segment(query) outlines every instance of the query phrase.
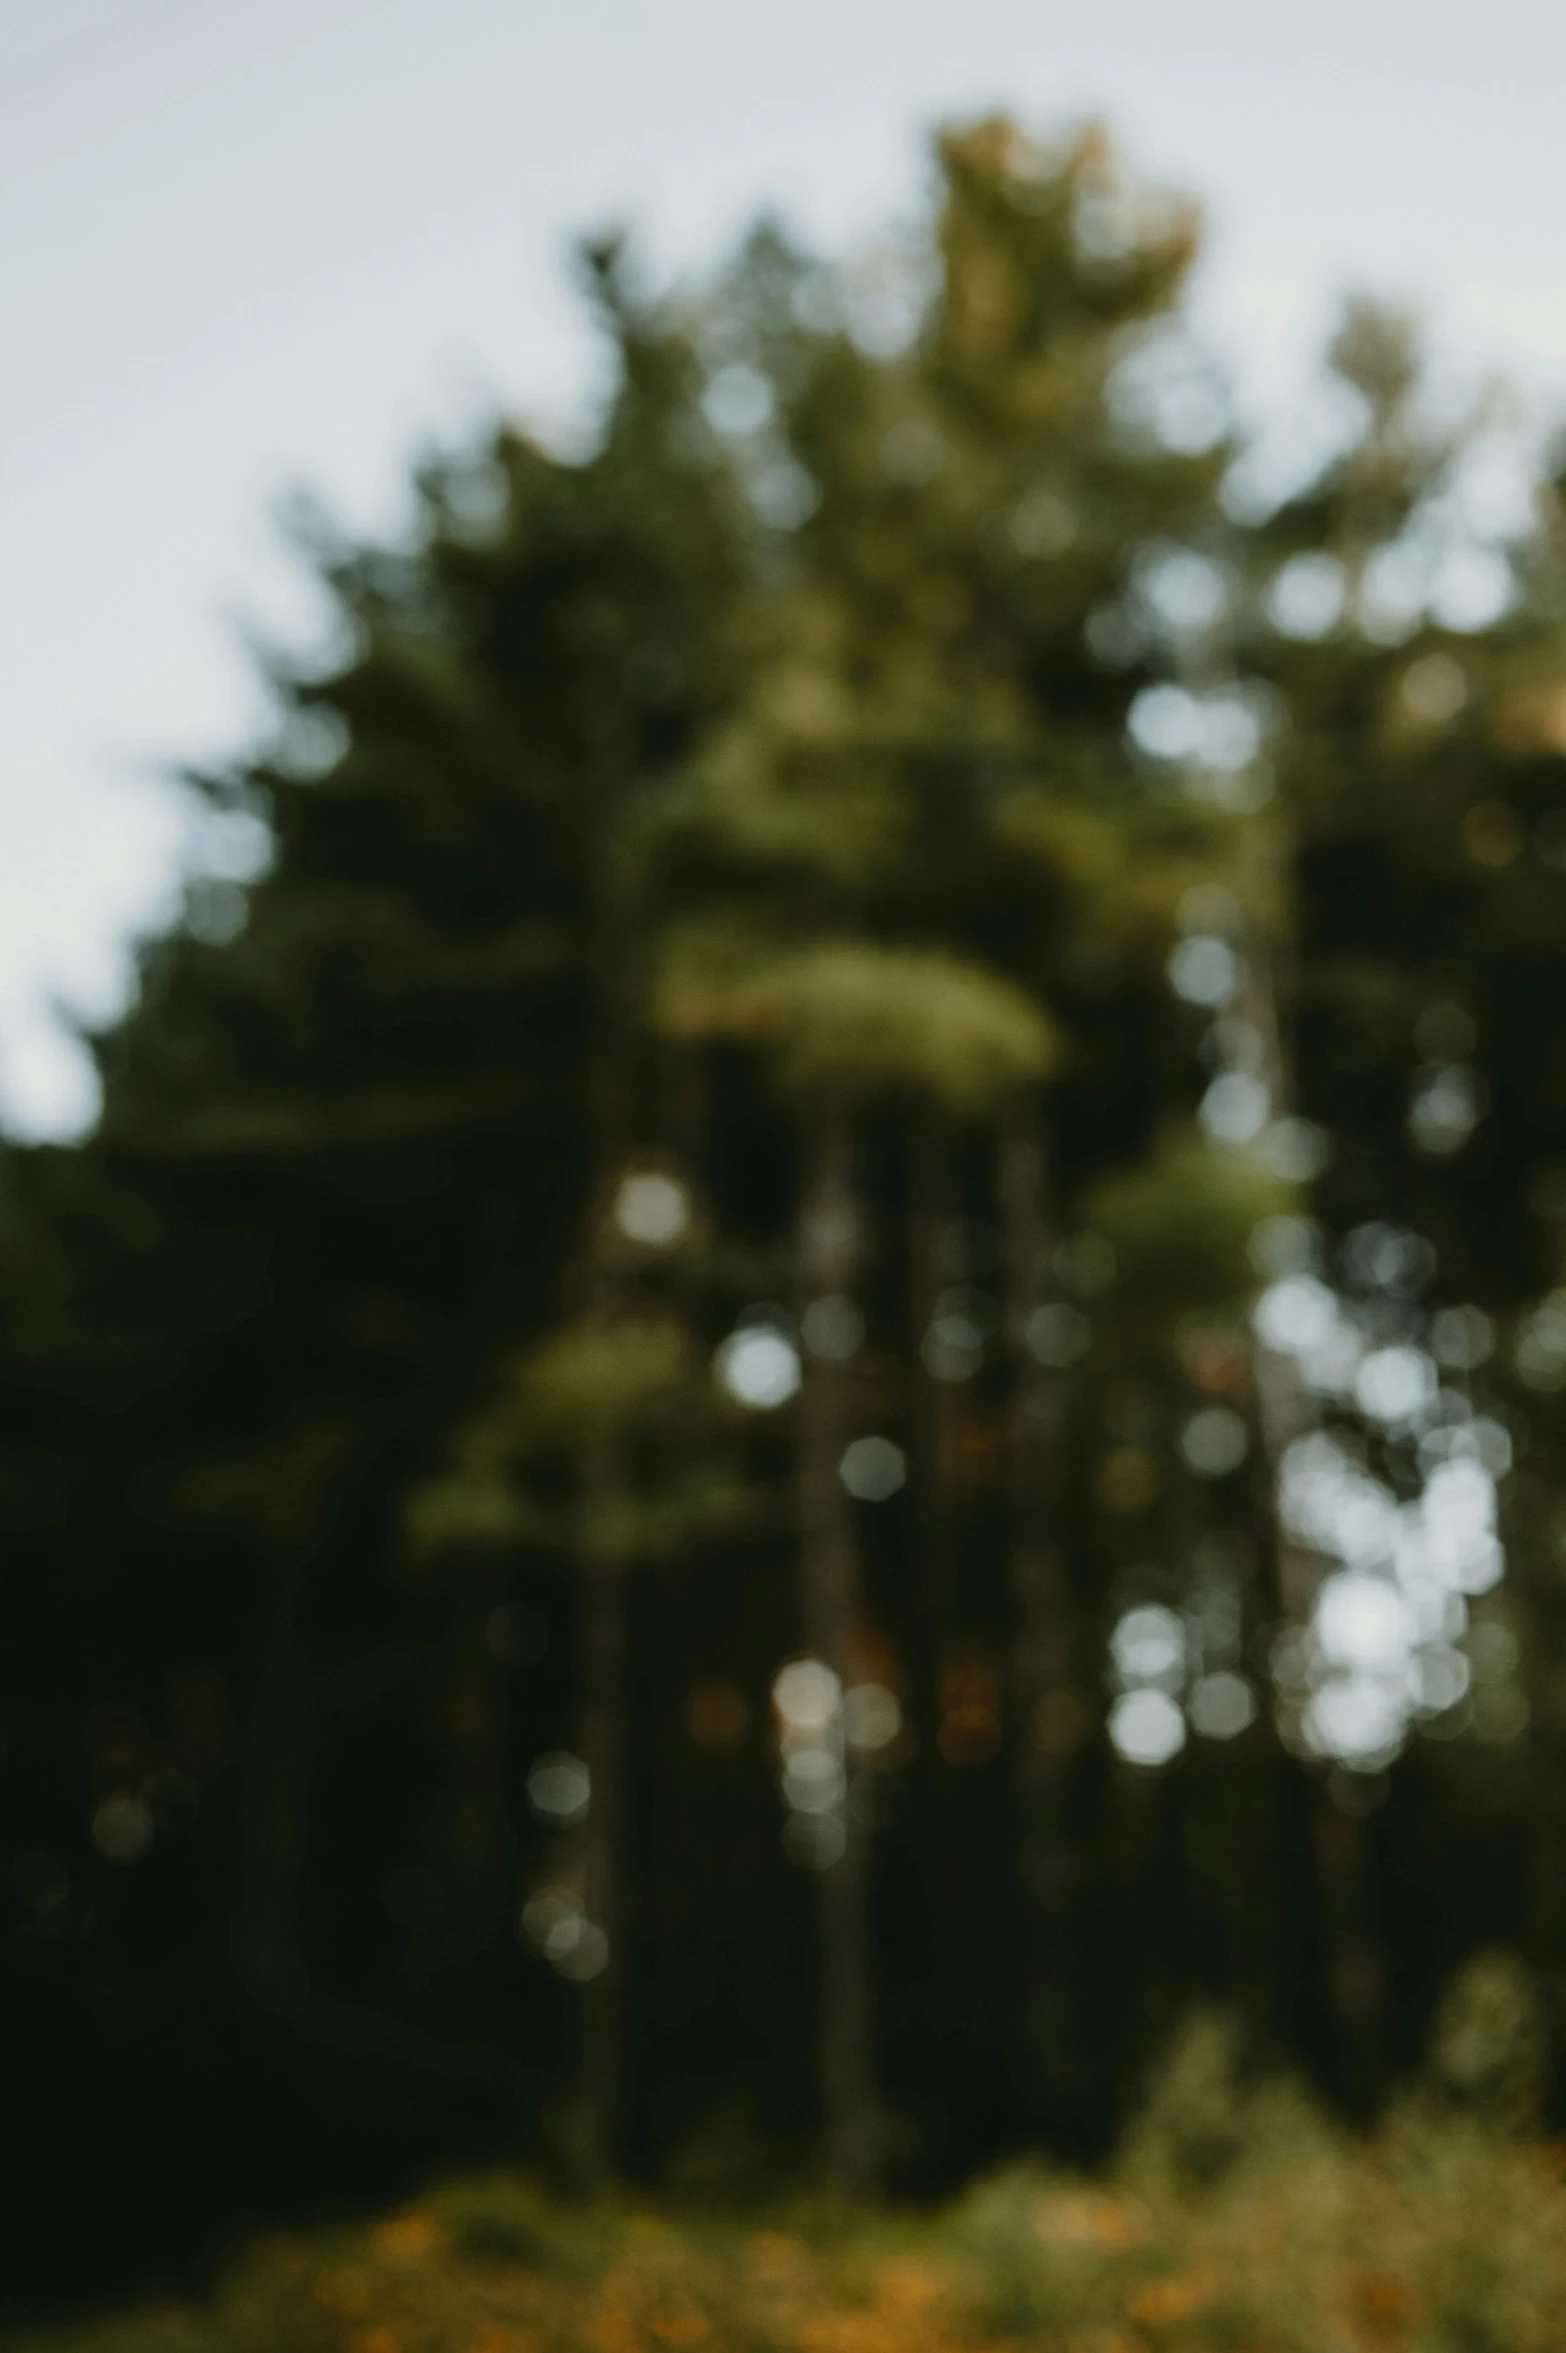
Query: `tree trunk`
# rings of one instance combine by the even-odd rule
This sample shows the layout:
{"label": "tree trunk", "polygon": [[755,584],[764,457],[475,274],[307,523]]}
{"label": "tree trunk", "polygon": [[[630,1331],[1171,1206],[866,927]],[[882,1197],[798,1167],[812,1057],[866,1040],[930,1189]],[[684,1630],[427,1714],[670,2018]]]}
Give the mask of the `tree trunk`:
{"label": "tree trunk", "polygon": [[[1325,1967],[1325,1995],[1338,2049],[1340,2087],[1356,2109],[1369,2114],[1381,2090],[1384,2070],[1384,1968],[1376,1916],[1373,1870],[1364,1820],[1357,1811],[1338,1803],[1333,1791],[1339,1775],[1313,1775],[1311,1848]],[[1317,1422],[1315,1403],[1293,1363],[1254,1342],[1252,1360],[1258,1427],[1267,1470],[1266,1502],[1276,1607],[1285,1627],[1308,1624],[1321,1574],[1321,1562],[1283,1527],[1277,1511],[1282,1457],[1288,1445]],[[1258,1041],[1258,1074],[1266,1085],[1274,1122],[1289,1112],[1292,1091],[1280,1024],[1274,953],[1255,927],[1244,944],[1245,984],[1240,1017]],[[1264,869],[1276,859],[1276,845],[1260,832],[1253,837],[1263,872],[1254,886],[1260,904],[1277,895],[1277,877]]]}
{"label": "tree trunk", "polygon": [[912,1466],[916,1504],[913,1550],[921,1640],[910,1680],[918,1739],[917,1773],[927,1829],[925,1906],[931,2014],[946,2021],[940,2039],[940,2071],[932,2086],[951,2153],[971,2148],[977,2115],[995,2095],[996,1962],[1006,1934],[997,1932],[993,1793],[986,1776],[971,1772],[972,1756],[946,1736],[974,1695],[972,1629],[964,1623],[960,1582],[959,1453],[965,1422],[960,1390],[978,1369],[943,1350],[935,1318],[943,1289],[964,1287],[973,1270],[946,1248],[961,1197],[954,1175],[958,1140],[948,1114],[929,1100],[914,1104],[910,1119],[909,1293],[913,1348]]}
{"label": "tree trunk", "polygon": [[489,1549],[478,1549],[461,1557],[455,1567],[456,1596],[442,1711],[450,1767],[442,1861],[460,1918],[476,1945],[486,1941],[496,1910],[506,1894],[511,1847],[506,1788],[507,1744],[502,1662],[496,1651],[493,1628],[507,1583],[506,1565]]}
{"label": "tree trunk", "polygon": [[299,1931],[299,1887],[304,1857],[313,1738],[311,1671],[300,1628],[306,1567],[302,1547],[291,1543],[274,1554],[267,1595],[267,1622],[262,1638],[248,1730],[247,1782],[233,1951],[239,1976],[256,2003],[277,2014],[298,2010],[308,1992]]}
{"label": "tree trunk", "polygon": [[[623,1433],[606,1427],[582,1454],[579,1540],[581,1744],[589,1779],[589,1805],[582,1835],[586,1940],[583,1946],[583,2086],[587,2125],[586,2163],[595,2176],[613,2172],[621,2153],[625,2074],[624,2042],[627,1908],[623,1900],[621,1822],[626,1696],[624,1686],[626,1588],[630,1539],[629,1471]],[[590,1211],[595,1223],[587,1238],[588,1294],[591,1313],[611,1324],[626,1304],[627,1277],[612,1226],[615,1201],[636,1130],[636,1049],[630,1014],[629,909],[616,899],[605,830],[599,842],[597,945],[601,982],[592,1065],[592,1131],[597,1183]]]}
{"label": "tree trunk", "polygon": [[[846,1751],[842,1852],[821,1870],[821,2071],[827,2170],[842,2190],[860,2193],[870,2186],[876,2167],[878,2129],[872,2040],[868,1841],[851,1754]],[[807,1644],[848,1690],[858,1624],[858,1580],[853,1508],[838,1471],[849,1433],[848,1372],[835,1358],[806,1356],[800,1405],[799,1484],[802,1596]],[[859,1257],[859,1219],[852,1187],[852,1148],[846,1118],[829,1105],[818,1110],[808,1128],[798,1235],[798,1267],[802,1302],[847,1290]]]}
{"label": "tree trunk", "polygon": [[248,1725],[244,1822],[232,1947],[237,1973],[258,2004],[281,2013],[299,2008],[309,1991],[301,1944],[299,1900],[309,1827],[308,1804],[314,1745],[314,1676],[305,1633],[305,1605],[312,1567],[322,1558],[331,1502],[352,1448],[352,1432],[324,1416],[279,1438],[272,1452],[249,1459],[243,1480],[254,1521],[263,1529],[268,1559],[258,1637],[259,1656]]}
{"label": "tree trunk", "polygon": [[1065,1399],[1063,1374],[1040,1363],[1029,1343],[1029,1325],[1046,1292],[1052,1235],[1042,1100],[1018,1096],[1002,1119],[999,1174],[1005,1253],[1005,1332],[1012,1368],[1010,1447],[1012,1596],[1015,1616],[1011,1696],[1017,1783],[1021,1918],[1017,1939],[1019,2047],[1026,2100],[1036,2120],[1059,2122],[1083,2100],[1089,2066],[1074,1994],[1071,1927],[1076,1889],[1069,1811],[1075,1756],[1087,1729],[1086,1704],[1076,1687],[1075,1625],[1062,1541],[1062,1425]]}
{"label": "tree trunk", "polygon": [[622,1449],[608,1438],[591,1451],[585,1467],[582,1622],[583,1752],[589,1775],[590,1800],[584,1835],[584,1902],[588,1922],[603,1938],[602,1960],[585,1985],[585,2085],[590,2121],[590,2162],[595,2172],[611,2172],[620,2154],[624,2080],[624,2003],[626,1914],[621,1881],[622,1760],[625,1689],[626,1480]]}

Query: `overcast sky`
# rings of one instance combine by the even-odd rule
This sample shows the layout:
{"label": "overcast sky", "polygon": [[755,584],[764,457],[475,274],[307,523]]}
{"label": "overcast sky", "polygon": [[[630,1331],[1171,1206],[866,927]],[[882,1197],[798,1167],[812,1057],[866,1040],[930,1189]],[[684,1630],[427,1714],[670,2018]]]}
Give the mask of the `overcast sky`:
{"label": "overcast sky", "polygon": [[1356,283],[1421,305],[1453,367],[1504,366],[1542,398],[1566,384],[1561,93],[1566,86],[1566,7],[1534,0],[980,0],[419,0],[0,0],[0,1112],[27,1133],[70,1132],[93,1103],[81,1057],[48,1011],[51,994],[95,1015],[118,1001],[128,936],[167,906],[188,848],[177,798],[157,777],[177,760],[243,744],[261,720],[241,641],[249,624],[306,639],[315,619],[270,520],[279,493],[307,482],[355,524],[395,528],[408,457],[427,436],[456,437],[496,404],[533,417],[568,414],[591,365],[562,264],[573,231],[628,218],[663,269],[710,259],[764,203],[836,246],[917,205],[925,129],[942,116],[1001,105],[1045,126],[1088,111],[1106,114],[1141,167],[1204,198],[1213,229],[1201,305],[1252,404],[1298,380],[1344,286]]}

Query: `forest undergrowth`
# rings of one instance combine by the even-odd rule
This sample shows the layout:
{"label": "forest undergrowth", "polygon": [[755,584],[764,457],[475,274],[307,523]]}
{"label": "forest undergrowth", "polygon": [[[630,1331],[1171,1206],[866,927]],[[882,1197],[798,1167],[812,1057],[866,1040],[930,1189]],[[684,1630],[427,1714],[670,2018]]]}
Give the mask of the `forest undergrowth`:
{"label": "forest undergrowth", "polygon": [[1230,2028],[1215,2015],[1194,2018],[1168,2057],[1113,2167],[1094,2179],[1018,2162],[936,2212],[873,2208],[802,2193],[759,2212],[562,2197],[505,2171],[454,2180],[377,2220],[258,2243],[203,2307],[152,2307],[63,2336],[27,2339],[26,2353],[605,2353],[993,2353],[1026,2346],[1059,2353],[1307,2353],[1529,2353],[1559,2346],[1566,2303],[1566,2147],[1530,2129],[1535,2032],[1516,1972],[1492,1959],[1468,1971],[1446,2006],[1427,2079],[1366,2136],[1333,2121],[1290,2080],[1245,2076]]}

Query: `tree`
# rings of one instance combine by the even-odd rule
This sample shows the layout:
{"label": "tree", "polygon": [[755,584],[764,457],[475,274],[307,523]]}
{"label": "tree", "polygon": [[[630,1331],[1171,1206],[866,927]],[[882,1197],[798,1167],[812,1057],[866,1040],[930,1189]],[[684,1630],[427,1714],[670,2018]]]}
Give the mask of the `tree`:
{"label": "tree", "polygon": [[[255,2050],[254,2082],[292,2071],[295,2119],[418,2082],[421,2143],[511,2131],[593,2173],[824,2161],[840,2185],[949,2176],[1023,2134],[1101,2149],[1181,2007],[1216,1998],[1367,2108],[1403,2063],[1389,1988],[1417,2021],[1469,1944],[1520,1935],[1527,1841],[1535,1951],[1559,1973],[1555,1399],[1566,1372],[1560,1257],[1560,539],[1556,485],[1508,536],[1473,521],[1473,484],[1501,412],[1433,423],[1408,334],[1358,309],[1335,346],[1337,442],[1291,482],[1242,445],[1185,320],[1194,217],[1136,186],[1097,131],[1042,146],[995,120],[944,135],[922,236],[833,269],[762,228],[711,286],[655,300],[610,245],[585,265],[616,373],[588,454],[554,457],[513,427],[421,471],[419,529],[400,551],[308,538],[340,613],[340,654],[316,671],[278,667],[276,742],[197,784],[212,823],[265,843],[249,884],[197,876],[181,923],[144,948],[137,1001],[98,1037],[104,1118],[80,1148],[8,1152],[0,1211],[0,1508],[9,1541],[17,1979],[143,2023],[145,2048]],[[1536,1654],[1530,1753],[1515,1651],[1524,1594]]]}

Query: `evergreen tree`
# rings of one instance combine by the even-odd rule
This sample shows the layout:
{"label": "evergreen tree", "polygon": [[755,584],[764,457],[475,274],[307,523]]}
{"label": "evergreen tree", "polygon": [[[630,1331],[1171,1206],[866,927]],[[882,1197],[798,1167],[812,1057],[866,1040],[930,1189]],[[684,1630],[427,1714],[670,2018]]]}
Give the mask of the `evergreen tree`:
{"label": "evergreen tree", "polygon": [[1353,310],[1332,354],[1337,440],[1289,482],[1239,442],[1184,314],[1195,220],[1135,185],[1097,131],[1042,147],[995,120],[945,135],[922,237],[833,269],[763,227],[711,287],[654,302],[612,246],[585,260],[615,379],[588,454],[552,456],[514,427],[421,472],[419,528],[399,551],[309,536],[340,621],[331,663],[277,674],[277,741],[195,786],[212,824],[266,843],[250,882],[196,876],[180,923],[144,948],[135,1003],[96,1038],[104,1116],[80,1147],[7,1151],[0,1215],[15,2049],[48,2011],[180,2059],[194,2118],[207,2048],[241,2052],[290,2125],[272,2180],[230,2151],[211,2196],[275,2196],[313,2118],[361,2102],[358,2154],[320,2140],[318,2184],[508,2131],[588,2174],[819,2160],[842,2187],[949,2175],[1022,2134],[1102,2148],[1180,2009],[1217,1998],[1367,2109],[1406,2062],[1447,1970],[1475,1944],[1521,1938],[1561,1977],[1557,1396],[1564,1388],[1560,489],[1502,528],[1475,501],[1506,435],[1500,409],[1434,422],[1410,336],[1380,312]]}

